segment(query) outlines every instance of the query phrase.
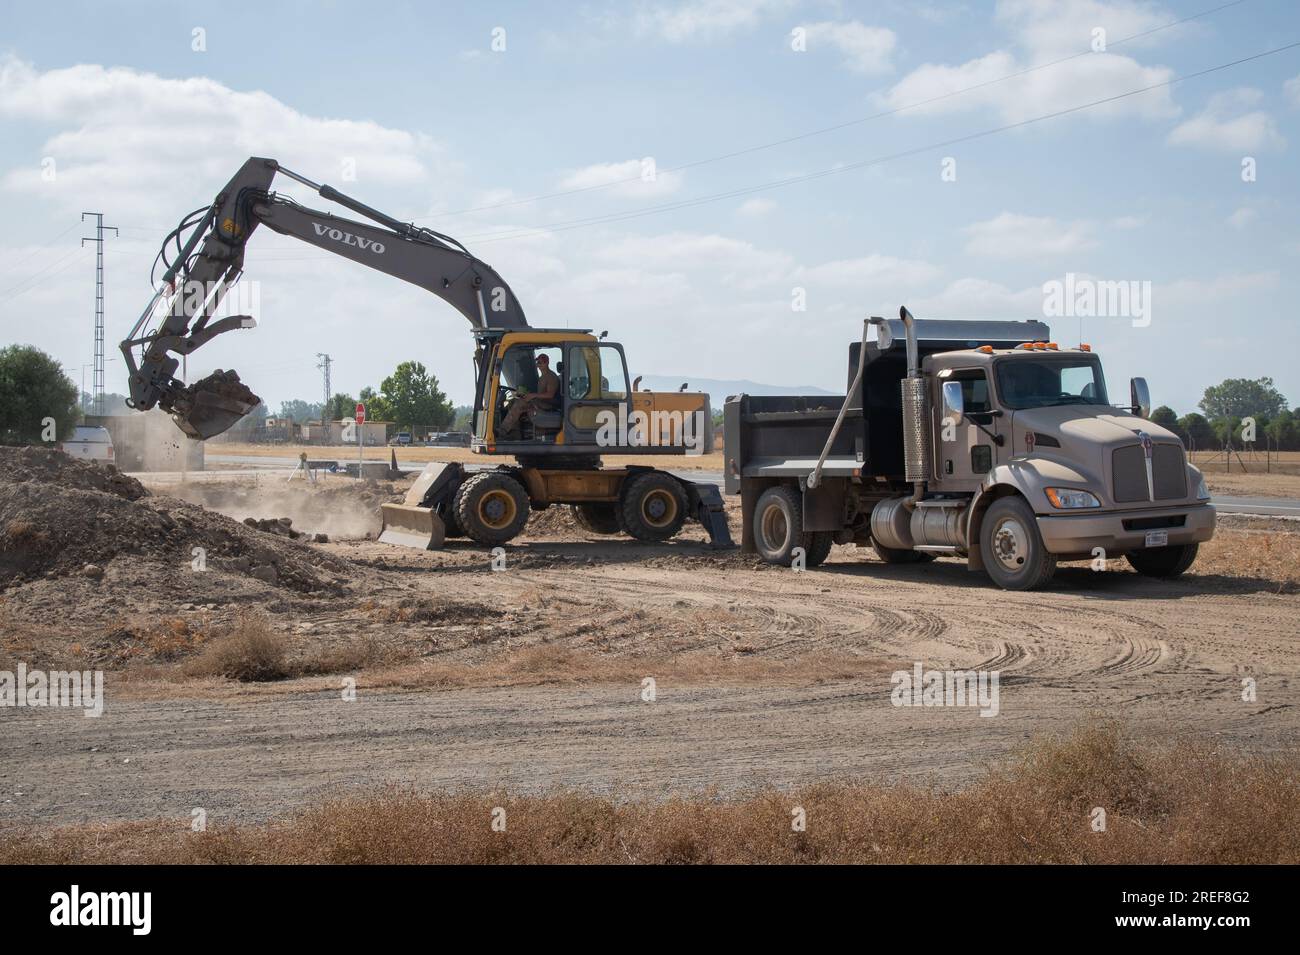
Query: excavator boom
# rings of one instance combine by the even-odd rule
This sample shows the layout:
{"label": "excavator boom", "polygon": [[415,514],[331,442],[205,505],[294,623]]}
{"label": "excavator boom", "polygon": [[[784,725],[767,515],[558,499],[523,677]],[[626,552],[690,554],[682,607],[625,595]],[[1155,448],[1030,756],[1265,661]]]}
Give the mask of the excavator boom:
{"label": "excavator boom", "polygon": [[[477,328],[523,329],[529,327],[517,298],[502,277],[451,237],[392,218],[328,186],[314,182],[281,166],[275,159],[250,157],[209,206],[187,217],[167,238],[159,255],[166,267],[154,296],[120,347],[129,372],[130,406],[143,411],[158,405],[173,414],[180,428],[192,438],[204,439],[221,433],[254,408],[260,399],[231,371],[220,371],[189,386],[175,378],[179,360],[219,334],[256,324],[249,315],[213,319],[227,291],[243,273],[246,242],[260,225],[424,288],[449,303]],[[281,174],[371,221],[361,222],[308,208],[269,190],[276,175]],[[150,329],[151,320],[161,317],[156,328]]]}

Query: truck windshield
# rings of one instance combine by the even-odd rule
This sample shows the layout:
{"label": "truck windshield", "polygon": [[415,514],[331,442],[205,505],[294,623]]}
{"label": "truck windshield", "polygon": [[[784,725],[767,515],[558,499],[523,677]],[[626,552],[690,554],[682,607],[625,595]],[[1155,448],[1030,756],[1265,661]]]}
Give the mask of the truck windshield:
{"label": "truck windshield", "polygon": [[1096,405],[1108,405],[1108,400],[1100,363],[1094,358],[1046,357],[1039,359],[1022,358],[1017,356],[997,362],[997,380],[1000,400],[1008,409],[1019,410],[1057,405],[1081,404]]}

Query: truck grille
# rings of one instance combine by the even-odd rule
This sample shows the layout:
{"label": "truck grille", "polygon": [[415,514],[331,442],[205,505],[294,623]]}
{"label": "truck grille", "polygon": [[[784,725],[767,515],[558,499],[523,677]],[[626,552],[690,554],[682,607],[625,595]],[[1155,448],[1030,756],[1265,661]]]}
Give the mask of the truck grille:
{"label": "truck grille", "polygon": [[1147,480],[1146,459],[1141,445],[1136,444],[1115,449],[1112,458],[1113,498],[1118,503],[1131,503],[1152,500],[1183,500],[1187,495],[1185,459],[1183,448],[1175,444],[1155,444],[1152,449],[1152,474],[1154,489],[1154,498],[1150,495]]}

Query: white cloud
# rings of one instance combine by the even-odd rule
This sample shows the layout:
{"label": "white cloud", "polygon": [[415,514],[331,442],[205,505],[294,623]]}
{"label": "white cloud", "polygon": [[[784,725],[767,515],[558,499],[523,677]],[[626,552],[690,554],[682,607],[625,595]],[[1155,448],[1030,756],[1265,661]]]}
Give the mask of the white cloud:
{"label": "white cloud", "polygon": [[[1166,16],[1155,9],[1131,3],[1097,3],[1092,0],[1002,0],[996,17],[1012,32],[1014,49],[1001,49],[956,65],[926,64],[916,68],[877,100],[892,110],[912,106],[905,114],[934,114],[983,108],[993,110],[1004,122],[1016,122],[1168,81],[1174,74],[1169,68],[1143,65],[1134,58],[1109,52],[1096,52],[1005,80],[1008,76],[1091,48],[1093,28],[1102,27],[1113,40],[1166,21]],[[1167,87],[1086,109],[1081,115],[1097,119],[1128,115],[1165,119],[1178,113]]]}
{"label": "white cloud", "polygon": [[823,45],[833,47],[844,56],[846,66],[852,71],[867,75],[881,74],[891,72],[893,68],[891,59],[896,43],[896,35],[888,28],[868,26],[856,20],[842,23],[820,22],[804,26],[809,51],[814,51]]}
{"label": "white cloud", "polygon": [[1216,94],[1210,98],[1204,110],[1175,127],[1168,136],[1168,143],[1232,152],[1277,148],[1286,144],[1271,116],[1261,110],[1250,109],[1262,100],[1262,92],[1252,88],[1238,88]]}
{"label": "white cloud", "polygon": [[649,236],[630,236],[602,245],[596,254],[599,259],[616,267],[654,272],[702,272],[708,281],[749,288],[775,280],[789,274],[795,262],[788,254],[760,249],[751,243],[721,235],[679,232]]}
{"label": "white cloud", "polygon": [[1162,308],[1176,307],[1180,309],[1203,310],[1208,303],[1220,303],[1253,293],[1274,291],[1278,287],[1280,276],[1276,271],[1267,270],[1256,272],[1239,272],[1225,273],[1210,279],[1183,279],[1156,285],[1152,296]]}
{"label": "white cloud", "polygon": [[924,261],[903,259],[879,254],[872,254],[856,258],[836,260],[817,265],[797,268],[792,276],[793,280],[802,283],[864,288],[883,283],[899,286],[915,286],[934,279],[940,274],[939,269],[933,265]]}
{"label": "white cloud", "polygon": [[757,217],[765,215],[772,211],[777,206],[774,201],[765,197],[751,197],[742,202],[737,209],[738,214],[749,217]]}
{"label": "white cloud", "polygon": [[[1151,30],[1177,18],[1168,11],[1148,2],[1081,0],[1001,0],[997,7],[997,18],[1015,32],[1021,45],[1032,54],[1034,62],[1042,62],[1093,49],[1094,29],[1105,31],[1100,36],[1108,43]],[[1145,40],[1150,43],[1169,38],[1174,30]]]}
{"label": "white cloud", "polygon": [[172,219],[210,197],[215,184],[223,184],[251,154],[276,158],[318,180],[340,182],[346,163],[354,165],[357,183],[413,189],[430,185],[449,166],[438,145],[427,136],[366,121],[318,118],[301,113],[264,92],[238,92],[207,78],[171,79],[130,69],[88,64],[40,72],[29,63],[10,57],[0,60],[0,117],[52,126],[56,130],[40,149],[55,160],[55,181],[42,181],[40,167],[10,169],[3,178],[3,188],[31,193],[39,191],[64,208],[78,208],[109,193],[136,218]]}
{"label": "white cloud", "polygon": [[633,25],[638,33],[656,35],[671,42],[680,42],[717,37],[741,29],[752,28],[769,15],[783,11],[791,6],[790,0],[692,0],[674,5],[658,4],[639,10],[634,17]]}
{"label": "white cloud", "polygon": [[1283,89],[1286,96],[1293,106],[1300,108],[1300,74],[1298,76],[1286,81],[1283,85]]}
{"label": "white cloud", "polygon": [[1244,229],[1258,219],[1258,212],[1253,208],[1242,206],[1235,210],[1227,219],[1227,224],[1236,229],[1240,230]]}
{"label": "white cloud", "polygon": [[1097,243],[1092,236],[1092,226],[1085,222],[1062,222],[1050,217],[1035,217],[1004,212],[992,219],[972,224],[963,230],[970,237],[965,250],[971,254],[1008,258],[1032,258],[1076,252],[1094,247]]}
{"label": "white cloud", "polygon": [[1146,217],[1127,215],[1118,217],[1112,220],[1111,225],[1114,229],[1127,231],[1137,229],[1143,227],[1146,223]]}
{"label": "white cloud", "polygon": [[915,299],[909,307],[918,316],[958,319],[1036,319],[1042,316],[1042,288],[1032,287],[1019,291],[1014,291],[1001,283],[977,277],[966,277],[954,281],[938,293]]}
{"label": "white cloud", "polygon": [[658,170],[651,158],[592,164],[569,173],[558,183],[561,190],[573,190],[607,186],[610,194],[635,198],[653,198],[672,194],[680,188],[685,178],[681,173]]}

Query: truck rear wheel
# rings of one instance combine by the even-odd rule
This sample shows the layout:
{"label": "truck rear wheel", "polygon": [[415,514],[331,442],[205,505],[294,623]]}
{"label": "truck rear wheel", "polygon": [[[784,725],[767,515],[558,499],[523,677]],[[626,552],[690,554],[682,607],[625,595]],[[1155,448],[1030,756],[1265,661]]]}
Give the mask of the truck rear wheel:
{"label": "truck rear wheel", "polygon": [[641,541],[658,542],[670,539],[679,532],[687,517],[687,503],[686,494],[677,480],[667,473],[652,471],[635,476],[625,485],[620,504],[621,524],[631,536]]}
{"label": "truck rear wheel", "polygon": [[522,485],[506,472],[490,471],[470,477],[462,486],[455,499],[456,520],[466,535],[477,543],[495,545],[507,542],[515,537],[523,530],[529,515],[529,498]]}
{"label": "truck rear wheel", "polygon": [[805,567],[816,567],[824,562],[831,549],[832,537],[831,532],[804,532],[802,521],[802,505],[798,493],[788,486],[775,486],[765,490],[756,503],[753,519],[753,533],[758,552],[766,562],[789,567],[793,560],[794,547],[803,547]]}
{"label": "truck rear wheel", "polygon": [[621,529],[617,507],[614,503],[594,502],[571,505],[571,513],[576,523],[585,530],[596,534],[609,535],[621,533]]}
{"label": "truck rear wheel", "polygon": [[980,534],[980,546],[986,573],[1001,588],[1011,590],[1031,590],[1051,580],[1056,568],[1056,557],[1047,550],[1038,529],[1034,513],[1024,499],[1017,496],[1008,496],[995,501],[984,516]]}
{"label": "truck rear wheel", "polygon": [[1174,579],[1190,568],[1198,553],[1199,544],[1193,543],[1184,545],[1176,545],[1131,552],[1127,556],[1128,563],[1139,573],[1145,576],[1163,579]]}

